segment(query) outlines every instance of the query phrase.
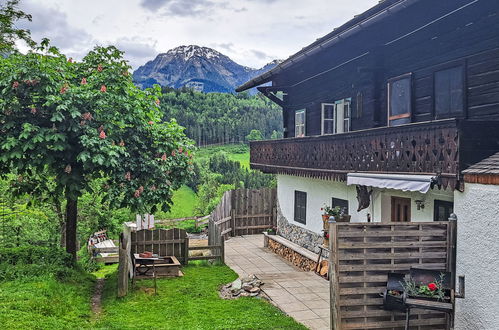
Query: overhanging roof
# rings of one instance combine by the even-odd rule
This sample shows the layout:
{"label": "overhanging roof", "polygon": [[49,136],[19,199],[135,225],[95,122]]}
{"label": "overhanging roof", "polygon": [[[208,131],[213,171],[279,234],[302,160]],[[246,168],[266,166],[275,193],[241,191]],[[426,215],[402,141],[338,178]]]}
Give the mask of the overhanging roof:
{"label": "overhanging roof", "polygon": [[426,175],[409,175],[389,174],[367,173],[348,173],[347,178],[347,185],[358,185],[389,189],[393,189],[405,191],[412,191],[424,193],[427,193],[430,188],[432,183],[436,179],[432,176]]}
{"label": "overhanging roof", "polygon": [[329,47],[359,31],[405,8],[420,0],[385,0],[359,15],[355,16],[354,18],[323,37],[318,39],[314,42],[293,55],[272,69],[256,77],[237,88],[235,92],[241,92],[268,82],[277,74],[287,69],[291,66],[302,61],[312,55],[325,48]]}

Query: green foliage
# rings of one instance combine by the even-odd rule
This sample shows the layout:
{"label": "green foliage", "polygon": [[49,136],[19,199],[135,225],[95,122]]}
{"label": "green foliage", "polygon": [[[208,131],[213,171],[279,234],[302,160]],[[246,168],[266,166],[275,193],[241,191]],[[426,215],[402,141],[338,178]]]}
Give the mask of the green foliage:
{"label": "green foliage", "polygon": [[173,205],[169,212],[164,212],[158,211],[155,215],[155,219],[165,219],[182,218],[196,215],[195,211],[195,207],[198,201],[198,198],[195,192],[188,186],[184,185],[178,190],[174,192],[172,200]]}
{"label": "green foliage", "polygon": [[235,300],[223,300],[218,295],[219,287],[236,279],[237,275],[227,266],[193,266],[183,267],[184,277],[157,280],[158,294],[153,296],[149,291],[153,286],[152,281],[141,280],[137,282],[138,288],[123,299],[116,298],[116,276],[109,276],[106,281],[103,304],[104,316],[95,324],[95,328],[116,329],[157,328],[174,329],[306,329],[265,300],[246,297]]}
{"label": "green foliage", "polygon": [[199,146],[212,144],[242,142],[252,130],[259,130],[264,138],[269,138],[274,130],[278,132],[282,131],[282,109],[261,94],[250,96],[246,94],[235,95],[220,93],[204,93],[191,91],[174,90],[170,88],[163,88],[163,94],[161,98],[161,108],[165,119],[169,120],[175,118],[182,126],[186,127],[186,135],[196,141]]}
{"label": "green foliage", "polygon": [[282,131],[278,131],[274,130],[272,133],[270,138],[273,139],[282,139],[283,137],[283,133]]}
{"label": "green foliage", "polygon": [[[183,133],[183,129],[173,121],[163,123],[157,105],[160,89],[142,91],[135,87],[128,72],[129,67],[122,58],[123,53],[113,47],[97,47],[78,63],[69,60],[54,48],[45,44],[36,51],[25,55],[14,54],[0,61],[0,121],[2,125],[0,163],[6,168],[30,177],[35,173],[46,173],[54,178],[57,185],[56,193],[65,192],[66,196],[76,198],[90,188],[89,183],[96,178],[106,179],[108,192],[114,204],[121,206],[129,206],[134,210],[143,210],[148,205],[166,204],[166,210],[172,194],[188,176],[191,143]],[[38,53],[46,50],[46,55]]]}
{"label": "green foliage", "polygon": [[31,21],[32,16],[18,9],[19,0],[9,0],[0,5],[0,56],[4,53],[14,50],[16,40],[23,40],[29,46],[34,47],[35,44],[31,38],[29,30],[16,28],[16,22],[24,20]]}
{"label": "green foliage", "polygon": [[75,271],[69,267],[73,265],[70,255],[60,248],[32,246],[23,246],[14,248],[0,248],[0,281],[29,278],[46,275],[54,275],[60,279],[66,279],[75,276]]}
{"label": "green foliage", "polygon": [[[249,141],[256,141],[264,139],[262,134],[259,130],[255,129],[252,129],[248,135],[246,136],[246,140]],[[272,132],[276,132],[275,130]]]}
{"label": "green foliage", "polygon": [[45,275],[34,278],[30,278],[5,282],[0,282],[0,323],[4,329],[73,329],[90,328],[90,299],[94,283],[92,278],[87,275],[80,273],[69,281],[61,281],[49,275]]}
{"label": "green foliage", "polygon": [[199,214],[205,215],[209,214],[213,211],[220,201],[225,191],[235,189],[235,185],[231,184],[223,184],[221,183],[223,175],[216,173],[208,173],[205,178],[205,180],[202,185],[199,186],[198,194],[199,200],[198,204],[196,207],[196,212]]}

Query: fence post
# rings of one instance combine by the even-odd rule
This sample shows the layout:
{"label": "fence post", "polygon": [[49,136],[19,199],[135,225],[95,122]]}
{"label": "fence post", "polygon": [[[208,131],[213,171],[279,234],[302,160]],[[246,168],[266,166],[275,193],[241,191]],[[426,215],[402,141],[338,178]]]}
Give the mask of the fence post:
{"label": "fence post", "polygon": [[184,253],[184,265],[188,266],[189,254],[189,239],[186,234],[184,241],[184,245],[183,243]]}
{"label": "fence post", "polygon": [[340,330],[340,320],[338,300],[339,296],[337,260],[338,260],[337,253],[338,253],[337,248],[338,245],[337,238],[338,240],[337,229],[338,231],[337,224],[334,220],[334,217],[330,217],[329,224],[329,233],[330,237],[329,242],[329,264],[330,298],[330,329],[335,330]]}
{"label": "fence post", "polygon": [[225,241],[223,237],[221,237],[220,240],[220,260],[222,264],[225,264]]}
{"label": "fence post", "polygon": [[118,297],[123,297],[127,295],[128,291],[128,278],[129,280],[128,271],[128,265],[127,244],[127,240],[122,232],[120,236],[119,256],[118,283]]}
{"label": "fence post", "polygon": [[236,220],[236,214],[235,209],[231,209],[230,213],[231,219],[231,236],[234,237],[236,236],[236,223],[235,218]]}

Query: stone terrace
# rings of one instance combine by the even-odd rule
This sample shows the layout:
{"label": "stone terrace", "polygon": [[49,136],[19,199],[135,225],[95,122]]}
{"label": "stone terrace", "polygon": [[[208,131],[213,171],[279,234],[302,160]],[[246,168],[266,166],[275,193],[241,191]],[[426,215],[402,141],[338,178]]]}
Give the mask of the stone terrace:
{"label": "stone terrace", "polygon": [[329,282],[312,272],[306,272],[299,269],[270,251],[263,247],[263,235],[251,235],[231,238],[225,243],[225,262],[242,277],[253,274],[264,282],[262,288],[265,294],[269,296],[273,304],[302,324],[311,329],[329,329]]}

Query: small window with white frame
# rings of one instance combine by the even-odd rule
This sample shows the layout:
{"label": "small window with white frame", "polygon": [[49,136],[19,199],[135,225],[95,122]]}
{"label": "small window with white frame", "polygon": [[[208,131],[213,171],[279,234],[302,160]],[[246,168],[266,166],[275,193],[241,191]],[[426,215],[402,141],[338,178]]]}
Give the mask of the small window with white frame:
{"label": "small window with white frame", "polygon": [[351,99],[350,98],[337,101],[333,103],[322,103],[321,126],[321,134],[324,135],[342,133],[350,131],[351,105]]}
{"label": "small window with white frame", "polygon": [[306,113],[305,109],[303,109],[295,111],[295,137],[304,137],[306,133],[305,127],[306,123]]}

